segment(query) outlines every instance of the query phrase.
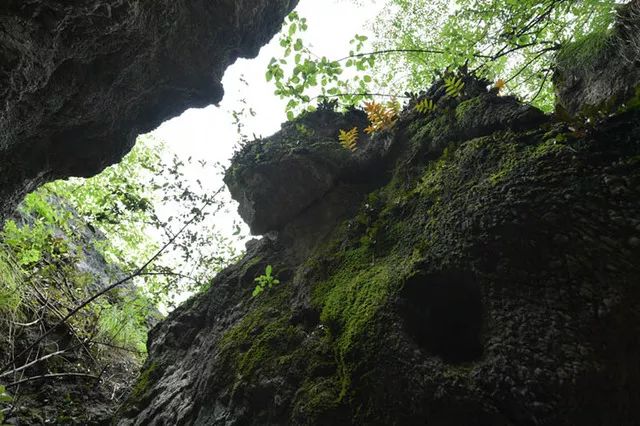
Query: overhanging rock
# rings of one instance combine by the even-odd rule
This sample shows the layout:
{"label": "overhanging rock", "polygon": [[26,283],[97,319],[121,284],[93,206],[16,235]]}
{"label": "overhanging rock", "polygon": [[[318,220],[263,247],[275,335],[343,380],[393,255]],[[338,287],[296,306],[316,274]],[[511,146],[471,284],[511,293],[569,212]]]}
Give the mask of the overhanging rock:
{"label": "overhanging rock", "polygon": [[224,70],[239,57],[253,57],[279,29],[284,17],[296,4],[297,0],[210,1],[206,0],[87,0],[79,2],[63,2],[51,0],[4,0],[0,6],[0,181],[0,221],[4,220],[26,192],[49,180],[70,176],[89,176],[118,161],[132,146],[137,135],[151,130],[167,119],[191,107],[202,107],[221,100],[223,93],[221,81]]}

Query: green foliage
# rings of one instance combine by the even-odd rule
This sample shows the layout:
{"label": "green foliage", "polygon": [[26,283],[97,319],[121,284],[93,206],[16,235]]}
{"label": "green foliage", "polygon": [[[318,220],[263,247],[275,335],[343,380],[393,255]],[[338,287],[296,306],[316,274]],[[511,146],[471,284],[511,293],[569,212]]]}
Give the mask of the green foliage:
{"label": "green foliage", "polygon": [[158,248],[158,243],[148,237],[147,233],[151,215],[153,214],[152,203],[154,199],[149,185],[142,185],[143,182],[150,182],[153,176],[160,174],[160,155],[162,146],[149,139],[142,139],[134,148],[119,164],[109,167],[97,176],[89,179],[70,179],[66,181],[57,181],[44,187],[67,201],[88,223],[108,236],[109,243],[100,247],[101,251],[110,262],[119,263],[126,269],[132,269],[153,254]]}
{"label": "green foliage", "polygon": [[150,314],[153,310],[153,306],[143,297],[137,295],[132,298],[126,303],[113,304],[107,303],[102,303],[98,310],[98,337],[100,341],[107,342],[122,347],[134,349],[140,353],[146,353],[146,340],[147,328],[146,324]]}
{"label": "green foliage", "polygon": [[446,96],[454,98],[459,96],[462,92],[464,88],[464,82],[458,77],[454,76],[444,77],[445,90]]}
{"label": "green foliage", "polygon": [[[272,81],[275,87],[275,95],[287,100],[286,110],[288,119],[292,121],[297,114],[315,109],[311,102],[316,98],[340,97],[346,104],[353,105],[372,97],[365,93],[368,85],[375,81],[367,71],[372,69],[375,63],[375,56],[371,55],[358,56],[362,51],[367,40],[366,36],[356,34],[350,43],[351,48],[349,57],[333,60],[326,57],[318,57],[306,44],[303,37],[308,28],[307,21],[296,12],[292,12],[287,18],[280,36],[280,44],[282,52],[281,58],[272,58],[267,68],[265,76],[267,81]],[[351,71],[353,78],[342,78],[346,71]],[[308,92],[316,94],[313,98]]]}
{"label": "green foliage", "polygon": [[0,244],[0,314],[6,316],[17,312],[22,300],[22,293],[20,285],[22,278],[20,268],[16,263],[11,254],[4,245]]}
{"label": "green foliage", "polygon": [[[33,312],[39,312],[43,309],[40,304],[49,300],[55,300],[60,307],[47,312],[56,322],[64,315],[62,306],[71,306],[90,295],[96,286],[95,278],[79,270],[77,265],[84,260],[84,245],[88,244],[76,230],[85,224],[64,209],[65,201],[52,193],[50,188],[44,188],[27,196],[19,208],[20,220],[8,220],[0,236],[3,242],[0,246],[0,273],[4,284],[0,293],[0,310],[29,319]],[[147,300],[143,295],[133,292],[126,297],[112,299],[99,305],[89,306],[85,313],[69,319],[68,323],[77,337],[93,338],[142,352],[146,344],[147,327],[143,320],[151,315],[152,307],[147,301],[146,307],[138,309],[141,302]],[[131,321],[137,321],[134,327]]]}
{"label": "green foliage", "polygon": [[592,71],[592,65],[598,62],[598,61],[605,52],[611,38],[611,31],[605,30],[588,34],[581,38],[563,47],[558,53],[556,57],[556,63],[559,69],[570,67],[587,71]]}
{"label": "green foliage", "polygon": [[280,281],[272,275],[273,269],[271,265],[267,265],[265,269],[265,273],[255,278],[254,280],[257,284],[253,291],[252,296],[254,297],[258,295],[263,292],[266,288],[270,288],[280,283]]}
{"label": "green foliage", "polygon": [[358,129],[359,128],[355,127],[348,131],[340,129],[339,132],[339,142],[344,148],[349,150],[353,152],[357,149],[358,133]]}
{"label": "green foliage", "polygon": [[[551,88],[551,76],[556,52],[562,47],[591,33],[606,34],[614,20],[616,6],[621,2],[614,0],[586,0],[578,2],[557,0],[488,0],[434,0],[387,0],[373,27],[375,38],[370,44],[366,36],[356,35],[348,56],[336,59],[315,56],[303,38],[308,23],[294,11],[288,18],[280,40],[283,52],[280,58],[273,58],[267,70],[267,80],[274,82],[276,95],[288,100],[286,109],[290,120],[299,112],[310,109],[313,98],[338,97],[343,106],[353,106],[380,93],[395,94],[421,91],[436,79],[438,70],[466,65],[491,81],[501,80],[500,91],[508,84],[511,92],[547,111],[553,109],[553,92]],[[461,87],[452,85],[452,96],[462,91]]]}
{"label": "green foliage", "polygon": [[418,102],[417,102],[415,106],[415,110],[421,113],[426,115],[430,113],[435,111],[436,107],[436,106],[432,99],[426,98]]}
{"label": "green foliage", "polygon": [[[208,188],[201,181],[190,182],[186,175],[189,167],[209,167],[203,160],[196,165],[189,159],[185,160],[175,157],[165,160],[163,144],[148,136],[139,139],[133,150],[118,164],[108,168],[99,175],[89,179],[72,179],[47,185],[49,189],[65,199],[78,211],[81,217],[107,237],[97,247],[108,261],[125,271],[133,271],[157,252],[160,246],[161,236],[167,239],[178,232],[184,223],[192,220],[193,226],[183,231],[164,256],[159,259],[145,275],[137,278],[136,282],[157,305],[173,307],[176,300],[187,294],[204,291],[214,275],[236,258],[237,254],[229,239],[225,237],[207,220],[211,220],[214,212],[223,208],[227,200],[214,188]],[[156,208],[163,205],[163,213]]]}
{"label": "green foliage", "polygon": [[[147,139],[141,141],[121,163],[90,179],[76,179],[48,184],[26,197],[14,219],[7,221],[0,234],[0,311],[2,315],[0,329],[12,330],[16,320],[26,323],[45,321],[53,325],[66,316],[71,310],[106,286],[135,271],[159,251],[162,233],[168,238],[174,236],[186,221],[199,226],[198,230],[188,229],[176,237],[174,246],[130,282],[88,305],[65,321],[71,342],[55,342],[62,349],[80,345],[92,358],[101,359],[110,357],[119,350],[144,356],[148,329],[160,318],[158,308],[171,306],[174,298],[186,292],[200,291],[206,287],[214,274],[232,260],[235,253],[227,240],[204,221],[210,215],[204,208],[221,209],[226,201],[219,193],[197,182],[193,184],[184,175],[191,162],[174,158],[168,161],[163,159],[161,145]],[[159,203],[176,205],[168,215],[157,210]],[[95,261],[102,265],[101,254],[106,262],[96,275],[91,269]],[[38,349],[46,354],[52,346],[47,338]],[[52,370],[77,368],[63,363],[52,366]]]}
{"label": "green foliage", "polygon": [[[11,403],[13,401],[13,397],[8,393],[5,387],[6,386],[0,385],[0,405],[3,404]],[[0,425],[4,425],[4,411],[0,409]]]}
{"label": "green foliage", "polygon": [[489,79],[495,81],[499,75],[506,82],[512,82],[512,92],[548,111],[554,105],[550,79],[555,55],[559,48],[592,32],[606,31],[612,24],[618,2],[614,0],[587,0],[578,2],[551,0],[536,1],[488,0],[459,0],[453,4],[448,0],[390,0],[374,25],[377,40],[375,46],[376,50],[414,50],[410,53],[390,53],[391,59],[386,60],[383,80],[396,91],[416,91],[428,86],[433,79],[435,70],[467,64],[471,70],[478,68]]}

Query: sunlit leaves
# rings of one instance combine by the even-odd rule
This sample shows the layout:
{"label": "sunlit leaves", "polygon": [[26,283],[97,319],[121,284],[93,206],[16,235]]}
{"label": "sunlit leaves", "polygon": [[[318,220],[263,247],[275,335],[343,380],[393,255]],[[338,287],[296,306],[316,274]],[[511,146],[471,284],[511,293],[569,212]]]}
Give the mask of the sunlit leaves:
{"label": "sunlit leaves", "polygon": [[272,265],[267,265],[265,268],[265,273],[255,278],[254,281],[256,284],[251,296],[255,297],[260,294],[267,289],[269,289],[276,285],[280,284],[279,279],[272,275],[273,271]]}
{"label": "sunlit leaves", "polygon": [[[369,85],[374,82],[373,76],[366,72],[372,69],[376,59],[371,55],[358,56],[363,49],[367,40],[366,36],[356,34],[350,44],[349,58],[333,59],[316,55],[304,42],[304,32],[308,29],[306,20],[294,12],[287,17],[284,30],[281,34],[279,41],[282,52],[281,58],[272,58],[265,74],[266,81],[274,83],[274,93],[287,101],[286,106],[287,119],[292,120],[299,113],[310,109],[315,99],[329,96],[340,98],[344,105],[353,105],[369,97],[365,94]],[[293,62],[288,61],[293,53]]]}
{"label": "sunlit leaves", "polygon": [[447,0],[389,0],[374,26],[377,37],[376,49],[422,49],[439,48],[443,53],[422,53],[400,54],[383,60],[384,66],[378,68],[395,92],[418,91],[428,87],[436,75],[435,71],[467,64],[470,69],[477,69],[486,78],[494,80],[499,76],[510,84],[513,93],[545,109],[552,108],[553,96],[550,84],[554,55],[561,45],[580,38],[589,32],[606,30],[612,24],[617,0],[587,0],[578,2],[557,0],[523,0],[460,0],[454,3]]}

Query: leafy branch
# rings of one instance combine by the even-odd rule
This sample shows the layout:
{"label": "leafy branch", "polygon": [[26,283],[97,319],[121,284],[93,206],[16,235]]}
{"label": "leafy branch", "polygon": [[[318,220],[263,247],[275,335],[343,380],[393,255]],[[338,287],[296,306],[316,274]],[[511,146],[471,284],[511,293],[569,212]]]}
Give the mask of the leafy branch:
{"label": "leafy branch", "polygon": [[109,285],[83,301],[73,308],[56,323],[43,333],[32,343],[16,355],[13,356],[5,365],[0,368],[0,375],[6,372],[16,361],[26,354],[32,349],[38,346],[42,341],[53,333],[57,329],[68,322],[68,320],[77,314],[83,309],[102,296],[139,276],[168,249],[185,230],[201,216],[203,210],[209,205],[206,204],[184,224],[180,230],[175,234],[152,256],[134,272],[119,280]]}
{"label": "leafy branch", "polygon": [[[374,29],[377,39],[372,48],[364,49],[368,37],[357,34],[351,42],[352,48],[348,55],[335,60],[315,55],[307,48],[303,34],[307,27],[306,20],[295,14],[288,19],[282,45],[285,50],[281,59],[273,58],[266,79],[274,82],[276,95],[288,100],[286,109],[289,120],[299,113],[314,108],[309,101],[318,98],[338,98],[343,106],[353,106],[376,97],[394,96],[393,93],[417,92],[429,86],[436,77],[437,70],[466,65],[475,73],[482,73],[481,77],[494,81],[499,78],[506,83],[515,82],[509,86],[511,93],[530,99],[543,109],[550,109],[554,102],[545,70],[551,67],[555,53],[568,43],[579,38],[588,32],[606,30],[612,23],[617,0],[586,0],[582,2],[572,2],[568,0],[525,0],[518,2],[507,0],[460,0],[452,11],[449,0],[418,0],[411,2],[400,0],[389,0],[387,10],[380,14]],[[293,64],[288,63],[288,56],[294,54]],[[400,59],[388,57],[398,54]],[[304,20],[304,26],[296,23]],[[543,78],[530,78],[537,75]]]}

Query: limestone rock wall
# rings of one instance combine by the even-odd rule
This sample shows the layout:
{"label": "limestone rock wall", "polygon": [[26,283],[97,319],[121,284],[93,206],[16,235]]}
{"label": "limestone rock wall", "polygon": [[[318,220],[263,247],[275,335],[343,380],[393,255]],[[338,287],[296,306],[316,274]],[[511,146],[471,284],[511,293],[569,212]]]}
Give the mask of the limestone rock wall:
{"label": "limestone rock wall", "polygon": [[224,70],[239,57],[252,57],[278,30],[284,17],[296,4],[297,0],[106,0],[84,0],[69,2],[54,0],[4,0],[0,5],[0,170],[0,222],[4,219],[26,193],[45,181],[68,176],[90,176],[119,160],[132,146],[137,135],[151,130],[165,120],[191,107],[202,107],[219,101],[223,94],[221,80]]}
{"label": "limestone rock wall", "polygon": [[[284,127],[280,133],[246,148],[235,159],[227,178],[251,227],[269,235],[250,245],[246,257],[217,276],[210,289],[179,308],[149,334],[149,358],[130,398],[118,415],[117,424],[278,425],[546,425],[631,426],[638,422],[640,402],[640,292],[638,287],[640,248],[640,111],[627,111],[586,130],[573,128],[513,99],[485,92],[486,83],[467,84],[468,92],[427,117],[408,107],[394,128],[361,143],[359,152],[339,151],[337,129],[360,125],[359,114],[318,111]],[[255,280],[270,264],[281,283],[252,298]],[[310,171],[301,179],[285,179],[291,168]]]}
{"label": "limestone rock wall", "polygon": [[571,115],[583,115],[589,117],[612,113],[618,110],[640,105],[640,0],[633,0],[619,8],[617,22],[611,30],[590,34],[585,38],[565,47],[559,52],[554,80],[557,108]]}

